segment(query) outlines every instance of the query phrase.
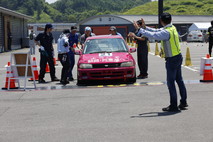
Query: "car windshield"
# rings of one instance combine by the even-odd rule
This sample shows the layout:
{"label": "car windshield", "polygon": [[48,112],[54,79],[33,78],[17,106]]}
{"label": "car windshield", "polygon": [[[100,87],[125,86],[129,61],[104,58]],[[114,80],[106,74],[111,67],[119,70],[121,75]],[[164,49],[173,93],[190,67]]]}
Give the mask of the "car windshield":
{"label": "car windshield", "polygon": [[90,54],[97,53],[114,52],[128,52],[128,50],[124,42],[125,41],[120,38],[105,38],[101,39],[95,39],[87,40],[85,44],[84,51],[83,49],[83,54]]}

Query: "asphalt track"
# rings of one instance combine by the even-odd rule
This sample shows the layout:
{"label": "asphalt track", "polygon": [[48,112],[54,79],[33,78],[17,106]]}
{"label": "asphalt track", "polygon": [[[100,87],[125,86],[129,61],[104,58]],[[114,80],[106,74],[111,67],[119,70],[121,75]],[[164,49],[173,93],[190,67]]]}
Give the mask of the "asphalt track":
{"label": "asphalt track", "polygon": [[[212,123],[213,117],[213,83],[200,83],[201,76],[199,74],[200,63],[201,57],[205,56],[208,50],[206,43],[181,43],[181,49],[185,60],[186,47],[190,48],[192,66],[182,66],[183,77],[187,87],[189,109],[176,113],[162,112],[162,107],[166,107],[169,103],[168,89],[165,83],[166,77],[164,59],[154,55],[155,44],[151,43],[151,51],[149,55],[149,77],[145,79],[137,79],[136,84],[100,84],[84,86],[77,86],[76,76],[74,81],[65,86],[62,85],[57,82],[50,82],[50,78],[49,74],[45,74],[45,80],[49,83],[43,84],[36,83],[38,89],[27,88],[26,92],[21,89],[8,91],[6,90],[0,90],[0,142],[213,142],[213,127]],[[6,72],[4,66],[10,60],[10,52],[5,53],[0,53],[1,58],[0,67],[0,86],[4,88],[5,74]],[[61,65],[57,61],[56,72],[57,77],[60,77]],[[11,52],[24,52],[30,49],[22,49]],[[36,56],[38,66],[39,56],[37,51]],[[73,72],[76,75],[76,65]],[[32,87],[32,81],[27,84]],[[136,58],[136,52],[132,55]]]}

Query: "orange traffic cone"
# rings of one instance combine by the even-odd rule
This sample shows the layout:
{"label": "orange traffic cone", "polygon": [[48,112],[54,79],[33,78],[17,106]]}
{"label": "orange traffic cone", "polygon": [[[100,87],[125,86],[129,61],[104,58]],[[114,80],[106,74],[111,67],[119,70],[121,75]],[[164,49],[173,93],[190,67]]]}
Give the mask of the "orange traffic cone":
{"label": "orange traffic cone", "polygon": [[[17,89],[19,88],[15,86],[15,79],[11,79],[13,78],[13,74],[10,64],[10,63],[9,61],[7,67],[6,65],[7,70],[6,75],[5,87],[1,89],[8,89],[9,86],[9,89]],[[9,77],[10,79],[10,85],[9,82]]]}
{"label": "orange traffic cone", "polygon": [[54,65],[57,66],[58,64],[56,62],[56,58],[53,58],[54,61]]}
{"label": "orange traffic cone", "polygon": [[206,56],[204,70],[203,80],[199,80],[202,82],[213,82],[212,66],[212,62],[210,58],[210,56],[208,53]]}
{"label": "orange traffic cone", "polygon": [[50,65],[46,64],[46,70],[45,68],[46,72],[46,73],[50,73],[49,66]]}
{"label": "orange traffic cone", "polygon": [[[33,57],[32,67],[35,79],[35,81],[38,81],[39,79],[39,77],[36,63],[36,59],[37,58]],[[33,78],[30,78],[29,81],[33,81]]]}

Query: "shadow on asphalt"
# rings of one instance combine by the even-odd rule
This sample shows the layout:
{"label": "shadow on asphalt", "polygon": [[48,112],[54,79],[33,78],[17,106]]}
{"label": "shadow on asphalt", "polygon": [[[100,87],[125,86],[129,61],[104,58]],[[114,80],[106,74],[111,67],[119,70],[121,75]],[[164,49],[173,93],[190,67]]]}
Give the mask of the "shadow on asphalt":
{"label": "shadow on asphalt", "polygon": [[138,116],[131,116],[131,118],[137,118],[150,117],[155,117],[168,116],[177,114],[181,112],[181,111],[177,112],[151,112],[139,114]]}

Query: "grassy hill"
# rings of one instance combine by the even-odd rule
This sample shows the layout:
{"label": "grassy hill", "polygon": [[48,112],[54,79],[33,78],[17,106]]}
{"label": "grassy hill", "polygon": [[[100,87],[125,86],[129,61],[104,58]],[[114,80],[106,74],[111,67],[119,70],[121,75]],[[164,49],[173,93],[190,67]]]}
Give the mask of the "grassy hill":
{"label": "grassy hill", "polygon": [[[164,0],[164,12],[168,12],[172,14],[173,15],[213,15],[213,0]],[[158,13],[158,2],[154,1],[156,2],[150,2],[143,5],[141,5],[126,11],[127,12],[125,12],[121,14],[130,15],[157,15]]]}

